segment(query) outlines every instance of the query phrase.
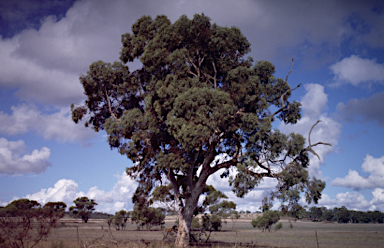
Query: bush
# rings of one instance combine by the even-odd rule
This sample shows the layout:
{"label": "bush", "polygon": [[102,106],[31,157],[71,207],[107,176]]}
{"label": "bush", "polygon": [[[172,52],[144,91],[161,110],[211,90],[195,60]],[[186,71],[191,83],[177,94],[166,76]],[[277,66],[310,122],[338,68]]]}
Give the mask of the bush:
{"label": "bush", "polygon": [[222,226],[222,222],[219,216],[215,214],[213,214],[212,216],[211,214],[210,221],[211,225],[213,229],[213,230],[218,231],[220,231]]}
{"label": "bush", "polygon": [[275,225],[275,231],[276,231],[282,228],[283,227],[283,223],[281,222],[279,222],[279,223]]}
{"label": "bush", "polygon": [[210,215],[206,214],[202,217],[202,229],[206,231],[212,231],[212,230],[216,231],[220,231],[222,226],[222,222],[219,216],[215,214]]}
{"label": "bush", "polygon": [[43,207],[36,201],[25,199],[20,199],[12,202],[0,210],[0,233],[0,247],[5,247],[16,248],[20,247],[27,248],[36,246],[43,238],[47,237],[51,229],[57,225],[57,220],[63,217],[63,213],[66,207],[66,204],[62,202],[48,203]]}
{"label": "bush", "polygon": [[199,218],[197,217],[193,217],[191,225],[191,228],[197,229],[201,227],[200,223],[199,222]]}
{"label": "bush", "polygon": [[256,227],[264,231],[266,230],[270,231],[272,225],[278,222],[280,218],[280,214],[278,211],[274,211],[268,210],[264,212],[262,216],[258,216],[257,219],[253,219],[251,222],[252,226],[255,227]]}
{"label": "bush", "polygon": [[144,227],[145,226],[147,230],[149,230],[154,226],[163,226],[165,217],[164,213],[160,209],[149,207],[144,207],[134,206],[134,210],[131,213],[131,220],[137,224],[138,228],[139,229]]}

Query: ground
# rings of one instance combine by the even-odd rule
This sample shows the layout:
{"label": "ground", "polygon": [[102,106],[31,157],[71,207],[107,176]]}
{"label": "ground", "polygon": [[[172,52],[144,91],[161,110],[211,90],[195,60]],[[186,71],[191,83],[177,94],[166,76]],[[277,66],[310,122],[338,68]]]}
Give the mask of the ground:
{"label": "ground", "polygon": [[[283,228],[277,231],[266,232],[253,228],[250,221],[257,216],[253,215],[244,215],[233,225],[232,220],[227,220],[227,224],[223,224],[223,229],[219,232],[213,232],[209,240],[215,245],[212,247],[222,247],[226,246],[235,247],[245,246],[252,247],[317,247],[316,234],[318,239],[319,247],[382,247],[384,240],[384,224],[345,224],[303,221],[292,222],[294,228],[290,228],[290,224],[288,219],[282,219],[283,224]],[[169,247],[168,244],[161,244],[164,235],[164,231],[157,227],[150,231],[138,231],[135,225],[129,224],[125,231],[117,231],[112,227],[110,233],[106,220],[90,220],[88,224],[83,223],[79,220],[69,219],[62,219],[56,229],[52,231],[51,235],[39,247],[118,247],[113,243],[117,241],[120,247]],[[174,223],[175,219],[172,217],[167,217],[165,227],[171,227]]]}

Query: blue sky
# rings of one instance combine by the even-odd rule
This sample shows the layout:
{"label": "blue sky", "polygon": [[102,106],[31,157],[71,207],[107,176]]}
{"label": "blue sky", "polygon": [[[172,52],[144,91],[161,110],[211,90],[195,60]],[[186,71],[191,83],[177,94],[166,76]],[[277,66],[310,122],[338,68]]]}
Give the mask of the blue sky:
{"label": "blue sky", "polygon": [[[295,62],[293,70],[289,77],[290,86],[303,85],[293,92],[293,98],[303,103],[302,120],[295,126],[274,125],[285,132],[297,132],[307,136],[311,127],[318,119],[323,120],[314,130],[311,136],[312,143],[319,141],[332,143],[333,147],[323,146],[315,147],[321,158],[311,157],[310,175],[323,179],[327,185],[319,205],[331,208],[345,206],[349,209],[384,211],[384,4],[380,1],[212,1],[117,1],[86,0],[80,1],[48,1],[8,0],[0,2],[0,205],[6,205],[12,200],[25,197],[36,200],[43,204],[49,201],[63,201],[70,205],[75,198],[85,195],[95,199],[99,204],[96,210],[113,213],[123,208],[132,209],[131,196],[135,189],[135,183],[125,175],[125,168],[132,165],[130,161],[108,146],[104,132],[96,133],[82,125],[75,125],[70,118],[70,104],[84,102],[83,90],[79,81],[79,76],[86,73],[90,64],[98,60],[109,62],[117,61],[121,47],[120,38],[123,33],[130,32],[131,25],[143,15],[165,14],[173,22],[185,13],[191,19],[195,13],[204,13],[220,26],[238,26],[249,41],[252,49],[250,55],[256,60],[268,60],[276,66],[276,76],[284,78],[290,69],[292,57]],[[262,195],[276,186],[274,180],[265,180],[259,187],[240,200],[234,196],[227,182],[215,175],[207,181],[224,192],[238,204],[238,209],[256,211],[261,204]],[[139,64],[129,64],[129,68],[137,68]]]}

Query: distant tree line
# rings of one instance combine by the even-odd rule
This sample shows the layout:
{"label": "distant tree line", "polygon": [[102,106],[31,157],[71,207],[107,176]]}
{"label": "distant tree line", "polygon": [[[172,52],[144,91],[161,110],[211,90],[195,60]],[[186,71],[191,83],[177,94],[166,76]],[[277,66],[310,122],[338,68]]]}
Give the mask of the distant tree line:
{"label": "distant tree line", "polygon": [[336,207],[332,209],[328,209],[325,207],[311,207],[308,211],[303,209],[299,215],[299,218],[307,218],[313,221],[326,221],[342,223],[384,223],[384,213],[377,210],[375,211],[369,211],[365,212],[361,211],[349,210],[344,206],[340,207],[341,208]]}

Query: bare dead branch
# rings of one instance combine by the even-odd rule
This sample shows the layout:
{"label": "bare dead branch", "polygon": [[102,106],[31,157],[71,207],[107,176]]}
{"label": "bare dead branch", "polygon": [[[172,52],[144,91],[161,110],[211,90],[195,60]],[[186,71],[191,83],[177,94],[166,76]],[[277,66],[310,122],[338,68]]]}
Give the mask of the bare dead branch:
{"label": "bare dead branch", "polygon": [[319,123],[322,121],[320,120],[316,120],[318,121],[314,124],[313,125],[310,130],[308,137],[308,141],[310,148],[312,146],[311,143],[310,137],[314,127]]}
{"label": "bare dead branch", "polygon": [[292,71],[293,69],[294,64],[294,60],[292,58],[292,64],[291,68],[286,77],[286,78],[285,82],[288,83],[288,77]]}
{"label": "bare dead branch", "polygon": [[188,59],[189,61],[195,69],[197,73],[197,75],[191,71],[189,69],[189,73],[191,73],[191,74],[196,76],[198,80],[200,77],[200,72],[199,67],[198,67],[193,63],[191,58],[188,56]]}
{"label": "bare dead branch", "polygon": [[105,93],[108,104],[108,108],[111,115],[117,122],[120,122],[120,118],[119,120],[113,112],[111,107],[111,103],[108,95],[106,87],[105,88]]}
{"label": "bare dead branch", "polygon": [[197,78],[198,78],[198,75],[189,70],[188,73],[189,73]]}
{"label": "bare dead branch", "polygon": [[312,152],[315,156],[317,156],[319,160],[321,160],[320,157],[312,148],[313,147],[321,144],[324,145],[332,146],[331,144],[322,142],[318,142],[312,145],[311,142],[310,137],[313,130],[316,125],[322,121],[320,120],[319,120],[311,127],[308,137],[308,142],[309,144],[307,148],[303,149],[303,151],[308,151]]}

